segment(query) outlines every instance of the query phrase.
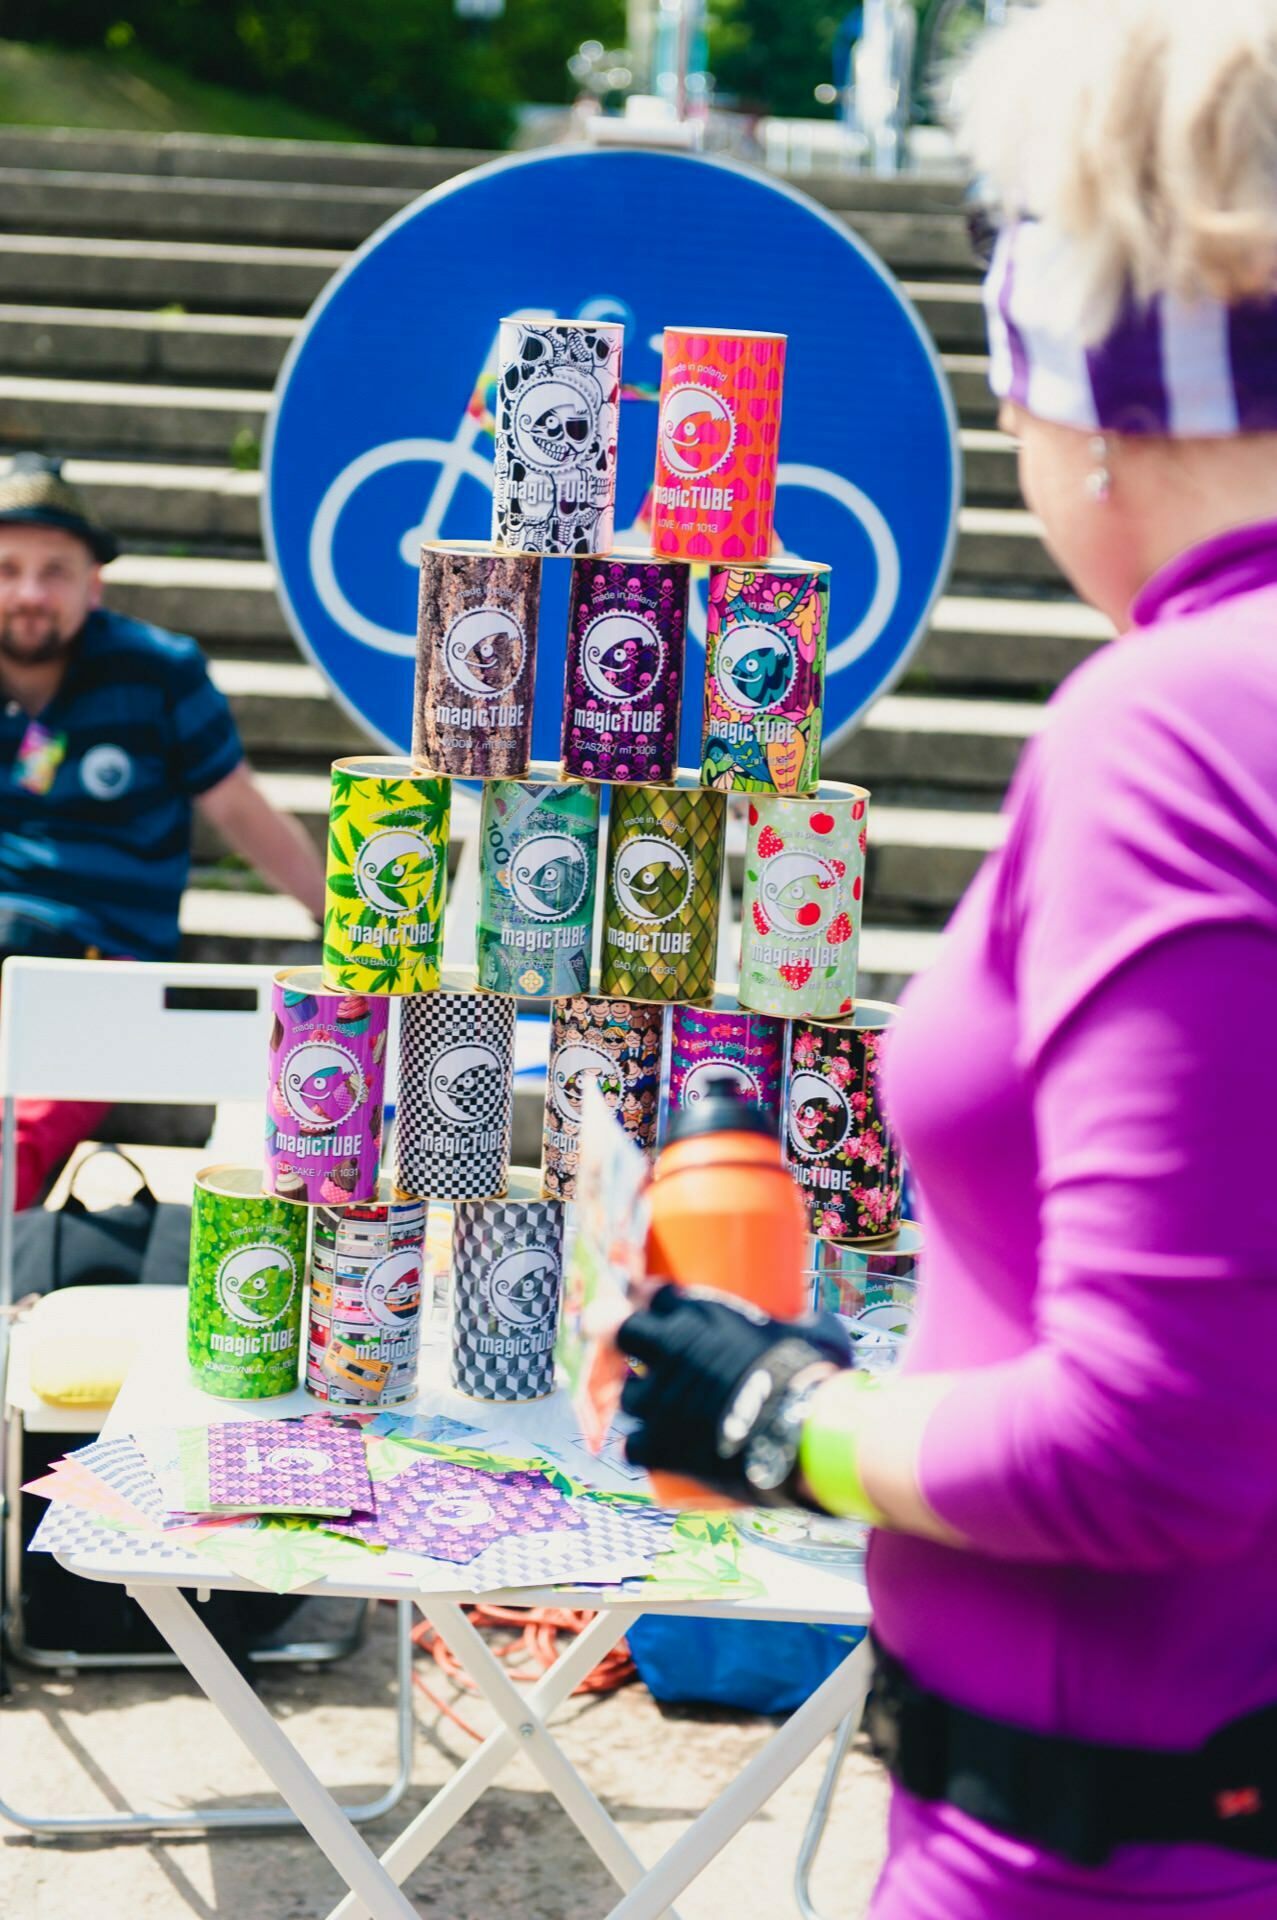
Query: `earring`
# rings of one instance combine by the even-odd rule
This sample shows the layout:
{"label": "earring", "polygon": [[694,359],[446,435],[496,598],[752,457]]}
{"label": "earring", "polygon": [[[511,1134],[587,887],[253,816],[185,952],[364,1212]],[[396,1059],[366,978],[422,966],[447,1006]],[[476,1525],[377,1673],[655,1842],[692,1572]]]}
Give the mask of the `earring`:
{"label": "earring", "polygon": [[1106,437],[1101,434],[1093,437],[1089,444],[1090,455],[1094,464],[1085,481],[1086,494],[1095,503],[1101,505],[1108,502],[1112,493],[1112,475],[1109,465],[1109,445]]}

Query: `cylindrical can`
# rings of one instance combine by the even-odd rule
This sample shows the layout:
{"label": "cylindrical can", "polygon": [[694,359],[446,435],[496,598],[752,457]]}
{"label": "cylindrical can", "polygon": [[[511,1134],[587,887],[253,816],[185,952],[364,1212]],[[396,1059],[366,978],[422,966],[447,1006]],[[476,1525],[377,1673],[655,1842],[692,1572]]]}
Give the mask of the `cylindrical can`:
{"label": "cylindrical can", "polygon": [[555,1001],[552,1012],[543,1140],[543,1179],[546,1192],[563,1201],[574,1197],[580,1142],[581,1103],[587,1078],[595,1073],[605,1100],[631,1138],[645,1150],[655,1146],[659,1099],[664,1010],[657,1006],[630,1003],[624,1000],[578,996]]}
{"label": "cylindrical can", "polygon": [[577,559],[572,570],[562,742],[563,771],[579,777],[611,781],[664,782],[673,779],[677,766],[690,570],[684,562],[657,559],[648,554],[616,553],[607,558]]}
{"label": "cylindrical can", "polygon": [[319,968],[288,968],[274,975],[266,1123],[266,1189],[280,1198],[311,1204],[343,1205],[377,1198],[389,1009],[388,999],[327,990]]}
{"label": "cylindrical can", "polygon": [[379,1201],[345,1208],[318,1208],[314,1216],[306,1342],[306,1386],[316,1397],[332,1405],[395,1405],[415,1396],[422,1321],[425,1203],[394,1204],[385,1181]]}
{"label": "cylindrical can", "polygon": [[495,545],[512,551],[549,555],[604,553],[612,547],[623,327],[616,323],[512,318],[500,321],[496,399],[492,538]]}
{"label": "cylindrical can", "polygon": [[851,1012],[855,996],[867,832],[868,792],[861,788],[826,782],[809,798],[754,797],[749,804],[742,909],[742,935],[739,1000],[751,1009],[784,1016],[834,1019]]}
{"label": "cylindrical can", "polygon": [[195,1179],[190,1242],[187,1352],[195,1382],[202,1391],[227,1399],[270,1398],[291,1392],[297,1386],[308,1218],[306,1209],[263,1194],[260,1170],[223,1165],[202,1170]]}
{"label": "cylindrical can", "polygon": [[669,1096],[670,1113],[697,1105],[705,1096],[710,1080],[726,1076],[746,1099],[763,1110],[774,1133],[780,1134],[785,1030],[782,1021],[743,1010],[727,996],[716,996],[712,1008],[674,1007],[671,1026]]}
{"label": "cylindrical can", "polygon": [[514,1169],[505,1198],[456,1202],[453,1245],[452,1385],[461,1392],[485,1401],[520,1401],[544,1397],[553,1391],[556,1341],[563,1266],[563,1206],[559,1201],[542,1197],[539,1174],[525,1169]]}
{"label": "cylindrical can", "polygon": [[412,754],[417,764],[460,778],[519,777],[530,763],[541,567],[536,555],[501,553],[486,543],[445,541],[424,543],[421,552]]}
{"label": "cylindrical can", "polygon": [[450,780],[418,774],[407,759],[378,756],[337,760],[332,769],[323,954],[323,979],[330,991],[402,995],[428,992],[438,985],[446,886],[451,794]]}
{"label": "cylindrical can", "polygon": [[677,787],[618,787],[612,795],[604,902],[601,983],[603,994],[654,1001],[705,1002],[713,996],[727,801],[722,793],[700,789],[695,773],[679,773]]}
{"label": "cylindrical can", "polygon": [[516,1002],[512,997],[477,992],[474,973],[445,970],[442,991],[407,1001],[400,1013],[398,1097],[395,1126],[395,1197],[443,1200],[500,1196],[505,1190],[511,1155]]}
{"label": "cylindrical can", "polygon": [[886,1035],[899,1010],[888,1004],[860,1000],[849,1018],[837,1024],[794,1022],[786,1090],[787,1159],[805,1199],[810,1231],[819,1238],[842,1242],[874,1239],[894,1232],[900,1223],[902,1200],[902,1162],[898,1141],[884,1114],[879,1087]]}
{"label": "cylindrical can", "polygon": [[652,520],[654,549],[658,554],[696,560],[752,563],[771,555],[786,338],[781,334],[665,327]]}
{"label": "cylindrical can", "polygon": [[598,854],[599,795],[597,787],[559,778],[558,769],[546,763],[533,763],[528,781],[496,781],[484,786],[481,806],[480,901],[476,941],[480,987],[542,998],[589,986]]}
{"label": "cylindrical can", "polygon": [[819,782],[825,657],[829,596],[829,569],[822,565],[788,560],[755,567],[718,567],[710,570],[701,777],[706,786],[762,793],[802,794]]}
{"label": "cylindrical can", "polygon": [[813,1310],[832,1312],[842,1319],[854,1341],[856,1366],[872,1371],[888,1371],[898,1362],[916,1310],[923,1248],[923,1233],[914,1222],[901,1219],[897,1231],[886,1239],[862,1246],[840,1245],[816,1237],[808,1242]]}

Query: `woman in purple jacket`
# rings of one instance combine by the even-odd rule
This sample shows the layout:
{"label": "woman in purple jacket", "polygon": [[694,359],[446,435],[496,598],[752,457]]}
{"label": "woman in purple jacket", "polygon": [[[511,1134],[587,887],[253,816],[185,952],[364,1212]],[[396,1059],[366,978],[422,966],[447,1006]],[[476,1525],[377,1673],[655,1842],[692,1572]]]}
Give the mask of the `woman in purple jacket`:
{"label": "woman in purple jacket", "polygon": [[871,1920],[1272,1920],[1277,1916],[1277,0],[1043,0],[978,54],[969,83],[969,145],[1002,227],[987,288],[994,386],[1019,447],[1024,491],[1070,580],[1121,632],[1061,688],[1013,783],[1004,849],[988,860],[955,917],[940,960],[910,991],[888,1069],[888,1095],[923,1195],[928,1245],[927,1292],[903,1375],[883,1383],[837,1368],[796,1333],[667,1288],[620,1335],[646,1369],[628,1388],[637,1460],[698,1470],[747,1498],[799,1501],[878,1520],[869,1563],[880,1655],[877,1720],[895,1779],[889,1854]]}

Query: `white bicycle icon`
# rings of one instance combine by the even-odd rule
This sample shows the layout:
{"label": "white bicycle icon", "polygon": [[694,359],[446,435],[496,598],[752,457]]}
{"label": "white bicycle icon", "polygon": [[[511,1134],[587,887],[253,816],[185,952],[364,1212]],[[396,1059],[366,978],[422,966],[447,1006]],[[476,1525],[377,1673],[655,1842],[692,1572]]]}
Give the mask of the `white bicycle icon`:
{"label": "white bicycle icon", "polygon": [[[478,445],[487,432],[484,422],[467,411],[451,441],[433,437],[403,438],[371,448],[348,464],[329,485],[317,510],[310,534],[309,559],[314,588],[329,618],[354,639],[378,651],[410,658],[416,653],[417,633],[389,627],[365,615],[348,597],[337,576],[335,549],[340,518],[356,493],[373,478],[399,466],[418,465],[438,469],[421,517],[405,528],[396,545],[400,557],[416,576],[422,542],[438,539],[460,484],[467,478],[491,493],[492,460]],[[844,669],[868,651],[887,627],[898,602],[901,580],[900,553],[887,519],[869,496],[843,476],[818,466],[781,462],[777,474],[778,522],[784,517],[779,505],[782,495],[805,491],[825,497],[849,516],[869,543],[875,567],[874,591],[859,619],[827,647],[826,672],[831,674]],[[580,309],[579,318],[632,317],[620,302],[597,299]],[[704,649],[706,616],[702,595],[694,594],[689,619],[690,635]],[[634,526],[617,534],[617,545],[648,543],[649,533],[641,506]],[[482,376],[491,377],[497,353],[495,337]],[[532,310],[518,317],[552,317]],[[650,343],[659,356],[659,335]]]}

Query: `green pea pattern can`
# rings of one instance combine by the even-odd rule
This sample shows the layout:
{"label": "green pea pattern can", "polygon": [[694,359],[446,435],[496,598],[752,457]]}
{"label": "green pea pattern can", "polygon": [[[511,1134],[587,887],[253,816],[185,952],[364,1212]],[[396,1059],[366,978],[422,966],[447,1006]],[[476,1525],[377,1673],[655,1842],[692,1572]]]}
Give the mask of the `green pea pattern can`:
{"label": "green pea pattern can", "polygon": [[678,786],[612,788],[604,901],[601,989],[605,996],[662,1002],[705,1003],[713,998],[726,814],[725,794],[699,788],[696,775],[680,772]]}
{"label": "green pea pattern can", "polygon": [[261,1169],[216,1166],[197,1175],[193,1200],[189,1274],[188,1359],[197,1385],[206,1393],[228,1399],[266,1399],[291,1392],[298,1384],[308,1220],[307,1207],[262,1194]]}

